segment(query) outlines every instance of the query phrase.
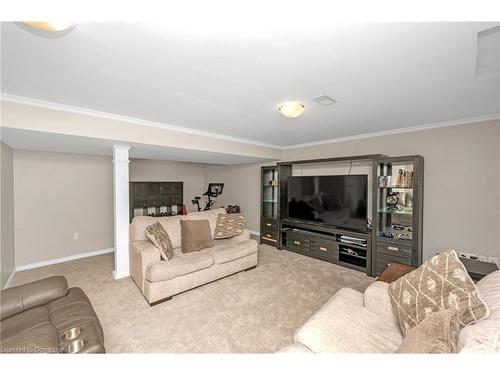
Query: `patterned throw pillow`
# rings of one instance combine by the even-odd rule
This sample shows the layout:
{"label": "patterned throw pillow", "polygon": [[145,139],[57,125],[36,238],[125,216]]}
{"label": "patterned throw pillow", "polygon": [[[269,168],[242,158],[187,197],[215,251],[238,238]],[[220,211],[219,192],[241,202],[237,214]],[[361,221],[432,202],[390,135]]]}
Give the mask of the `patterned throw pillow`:
{"label": "patterned throw pillow", "polygon": [[159,249],[162,260],[170,260],[173,256],[173,247],[170,239],[167,233],[163,227],[159,222],[155,222],[155,223],[145,228],[146,235],[153,244]]}
{"label": "patterned throw pillow", "polygon": [[216,228],[215,230],[214,239],[222,239],[229,238],[243,234],[245,219],[245,214],[219,214],[217,218]]}
{"label": "patterned throw pillow", "polygon": [[479,298],[477,289],[454,250],[449,250],[431,258],[415,270],[409,273],[390,284],[389,291],[391,302],[399,323],[403,336],[432,313],[449,309],[457,309],[461,329],[471,323],[488,317],[489,313],[487,305]]}

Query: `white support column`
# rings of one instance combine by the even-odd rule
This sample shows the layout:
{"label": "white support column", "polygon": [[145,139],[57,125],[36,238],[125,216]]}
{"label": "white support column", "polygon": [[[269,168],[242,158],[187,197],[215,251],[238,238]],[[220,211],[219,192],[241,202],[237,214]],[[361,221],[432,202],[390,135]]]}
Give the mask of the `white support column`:
{"label": "white support column", "polygon": [[129,184],[129,153],[130,147],[126,146],[116,145],[113,148],[113,187],[114,209],[114,238],[115,254],[114,259],[115,267],[113,273],[115,280],[129,276]]}

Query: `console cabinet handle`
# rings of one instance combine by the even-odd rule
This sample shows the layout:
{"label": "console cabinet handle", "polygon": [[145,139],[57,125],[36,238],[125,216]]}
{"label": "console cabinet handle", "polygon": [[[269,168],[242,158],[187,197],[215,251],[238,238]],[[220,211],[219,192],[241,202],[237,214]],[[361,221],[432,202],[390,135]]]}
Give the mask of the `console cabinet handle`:
{"label": "console cabinet handle", "polygon": [[267,223],[266,222],[266,226],[271,227],[272,225],[273,224]]}
{"label": "console cabinet handle", "polygon": [[266,234],[266,237],[272,237],[272,235],[270,234]]}
{"label": "console cabinet handle", "polygon": [[319,247],[319,250],[326,252],[328,249],[324,247]]}
{"label": "console cabinet handle", "polygon": [[294,244],[299,245],[300,245],[300,242],[298,241],[294,241]]}
{"label": "console cabinet handle", "polygon": [[395,252],[399,251],[399,248],[398,247],[388,246],[387,249],[393,251],[397,251]]}

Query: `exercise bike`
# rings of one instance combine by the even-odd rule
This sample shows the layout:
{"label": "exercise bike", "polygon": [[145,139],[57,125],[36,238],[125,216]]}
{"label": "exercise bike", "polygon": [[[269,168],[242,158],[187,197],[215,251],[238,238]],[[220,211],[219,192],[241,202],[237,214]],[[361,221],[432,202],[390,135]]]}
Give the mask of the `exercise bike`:
{"label": "exercise bike", "polygon": [[[208,187],[206,192],[201,195],[207,196],[207,200],[205,206],[203,210],[204,211],[210,210],[215,203],[216,199],[212,200],[212,198],[216,198],[223,193],[224,183],[209,183]],[[198,212],[202,211],[200,204],[201,197],[195,196],[192,200],[192,204],[196,205]]]}

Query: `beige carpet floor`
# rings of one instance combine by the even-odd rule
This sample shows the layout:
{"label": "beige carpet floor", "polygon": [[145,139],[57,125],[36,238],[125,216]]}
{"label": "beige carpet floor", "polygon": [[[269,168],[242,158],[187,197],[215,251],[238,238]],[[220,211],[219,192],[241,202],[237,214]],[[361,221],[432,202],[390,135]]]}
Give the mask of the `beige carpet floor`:
{"label": "beige carpet floor", "polygon": [[374,280],[363,273],[286,251],[281,251],[264,245],[259,248],[259,266],[251,271],[239,273],[176,296],[172,300],[150,308],[131,277],[115,281],[112,277],[113,253],[15,273],[13,283],[15,285],[53,275],[65,275],[71,286],[81,287],[89,296],[104,329],[106,351],[110,353],[129,352],[155,353],[159,352],[186,353],[271,353],[293,342],[294,332],[333,295],[341,288],[346,286],[362,291]]}

